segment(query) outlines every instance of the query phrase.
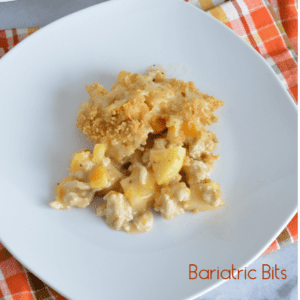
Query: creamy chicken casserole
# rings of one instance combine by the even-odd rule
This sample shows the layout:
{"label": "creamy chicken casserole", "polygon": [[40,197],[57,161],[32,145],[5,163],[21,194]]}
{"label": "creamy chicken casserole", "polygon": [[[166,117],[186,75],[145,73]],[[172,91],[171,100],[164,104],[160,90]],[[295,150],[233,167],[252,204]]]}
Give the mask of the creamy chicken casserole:
{"label": "creamy chicken casserole", "polygon": [[144,232],[150,230],[153,224],[153,209],[161,214],[163,218],[169,220],[187,211],[197,212],[218,208],[224,205],[219,184],[210,180],[210,173],[213,169],[214,162],[220,157],[214,154],[218,141],[214,133],[205,128],[213,122],[218,122],[218,117],[214,115],[214,111],[224,105],[222,101],[199,91],[192,82],[166,78],[165,72],[158,68],[150,68],[145,75],[121,71],[110,91],[105,90],[100,84],[94,83],[86,87],[90,97],[88,101],[82,103],[78,111],[77,127],[94,143],[94,150],[82,149],[77,151],[71,156],[69,174],[55,188],[55,200],[49,204],[56,209],[68,209],[73,206],[83,208],[90,204],[96,194],[104,197],[105,202],[97,207],[97,214],[103,217],[111,228],[128,232]]}

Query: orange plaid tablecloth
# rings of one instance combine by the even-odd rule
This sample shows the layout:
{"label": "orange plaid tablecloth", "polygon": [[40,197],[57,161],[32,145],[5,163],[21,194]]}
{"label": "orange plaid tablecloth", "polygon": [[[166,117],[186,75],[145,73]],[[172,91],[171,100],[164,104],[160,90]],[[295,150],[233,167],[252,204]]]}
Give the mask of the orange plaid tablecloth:
{"label": "orange plaid tablecloth", "polygon": [[[206,11],[214,17],[232,29],[260,53],[270,65],[278,76],[296,103],[298,103],[297,96],[297,39],[298,35],[297,26],[298,25],[296,0],[256,0],[234,0],[230,1],[218,0],[184,0]],[[25,268],[7,251],[0,242],[0,299],[11,300],[60,300],[64,299]],[[29,28],[6,30],[0,30],[0,58],[13,47],[29,35],[38,30],[39,26],[34,28]],[[288,225],[263,254],[270,253],[298,240],[298,212]]]}

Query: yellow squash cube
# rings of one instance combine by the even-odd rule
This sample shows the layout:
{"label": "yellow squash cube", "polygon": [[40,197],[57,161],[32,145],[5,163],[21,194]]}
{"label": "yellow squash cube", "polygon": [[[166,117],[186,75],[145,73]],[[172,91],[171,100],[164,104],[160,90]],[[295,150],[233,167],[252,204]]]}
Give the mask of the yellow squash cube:
{"label": "yellow squash cube", "polygon": [[166,127],[166,120],[161,118],[159,118],[154,121],[150,122],[150,124],[152,128],[154,131],[151,133],[156,134],[162,132]]}
{"label": "yellow squash cube", "polygon": [[97,167],[91,171],[90,176],[90,184],[91,188],[96,189],[102,189],[108,186],[108,178],[106,170],[104,166],[99,166]]}
{"label": "yellow squash cube", "polygon": [[93,155],[92,161],[95,163],[100,163],[104,157],[106,149],[106,145],[104,144],[97,144],[94,146]]}
{"label": "yellow squash cube", "polygon": [[70,168],[70,172],[76,172],[76,171],[81,169],[81,166],[82,162],[88,159],[89,159],[90,150],[84,150],[84,151],[77,153],[74,154],[72,159],[71,161]]}
{"label": "yellow squash cube", "polygon": [[182,147],[178,146],[173,148],[165,149],[157,149],[150,150],[150,154],[149,158],[153,168],[156,180],[159,185],[166,184],[175,176],[178,174],[182,167],[186,154],[186,149]]}
{"label": "yellow squash cube", "polygon": [[196,127],[194,123],[190,124],[188,121],[184,121],[186,122],[183,122],[182,127],[183,133],[184,131],[185,136],[192,137],[196,137],[198,136],[198,132]]}

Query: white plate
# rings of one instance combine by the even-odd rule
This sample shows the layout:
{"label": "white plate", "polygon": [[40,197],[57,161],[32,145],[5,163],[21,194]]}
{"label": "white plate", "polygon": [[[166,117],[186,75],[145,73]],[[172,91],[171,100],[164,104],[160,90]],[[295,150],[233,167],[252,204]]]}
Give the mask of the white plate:
{"label": "white plate", "polygon": [[[0,117],[1,139],[1,171],[0,239],[12,254],[40,278],[69,299],[147,299],[184,299],[198,296],[219,284],[219,280],[189,280],[189,264],[195,264],[202,269],[240,268],[250,263],[272,242],[295,212],[297,204],[297,136],[296,129],[297,117],[296,106],[272,70],[250,46],[224,25],[189,4],[179,0],[128,0],[109,2],[89,8],[64,18],[38,31],[10,51],[0,62],[0,84],[1,106]],[[221,184],[226,206],[218,210],[195,214],[187,213],[167,222],[162,217],[156,218],[152,231],[146,234],[132,235],[111,230],[101,218],[97,217],[92,209],[61,211],[52,210],[48,205],[52,198],[52,186],[66,175],[70,154],[76,149],[90,145],[76,128],[76,112],[80,104],[88,98],[83,86],[97,80],[108,89],[121,69],[143,73],[151,64],[163,64],[169,71],[169,75],[192,81],[203,91],[225,101],[225,106],[219,110],[220,122],[213,126],[219,140],[218,153],[222,156],[211,177]]]}

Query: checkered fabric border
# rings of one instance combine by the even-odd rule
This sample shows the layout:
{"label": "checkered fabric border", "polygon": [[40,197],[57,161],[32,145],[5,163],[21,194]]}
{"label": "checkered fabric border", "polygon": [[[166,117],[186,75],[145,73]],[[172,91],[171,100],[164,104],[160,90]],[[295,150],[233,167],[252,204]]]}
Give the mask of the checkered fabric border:
{"label": "checkered fabric border", "polygon": [[[273,69],[289,92],[296,103],[298,102],[298,80],[297,57],[297,24],[298,20],[295,0],[271,0],[272,5],[266,0],[234,0],[230,1],[218,0],[185,0],[206,11],[232,29],[260,53],[266,60]],[[288,31],[290,36],[286,35]],[[280,17],[284,17],[282,21]]]}
{"label": "checkered fabric border", "polygon": [[[298,48],[297,39],[298,35],[297,28],[297,9],[295,0],[255,0],[234,0],[230,1],[218,0],[184,0],[205,11],[232,29],[258,51],[266,60],[271,66],[289,92],[293,99],[297,103],[297,58]],[[26,269],[7,251],[0,242],[0,299],[7,300],[64,300],[67,299],[61,296]],[[0,30],[0,58],[14,46],[25,38],[39,29],[39,27],[27,28],[7,30]],[[298,240],[298,212],[288,225],[277,238],[263,254],[270,253]]]}
{"label": "checkered fabric border", "polygon": [[12,48],[20,42],[25,38],[39,29],[41,27],[33,27],[29,28],[14,29],[8,30],[0,30],[0,58]]}
{"label": "checkered fabric border", "polygon": [[282,248],[288,245],[297,241],[298,241],[298,213],[295,214],[297,215],[295,215],[287,226],[270,246],[265,251],[262,255],[264,255],[273,252]]}
{"label": "checkered fabric border", "polygon": [[298,33],[297,2],[296,0],[287,0],[283,1],[273,0],[269,0],[270,4],[279,17],[286,32],[296,53],[298,54]]}
{"label": "checkered fabric border", "polygon": [[11,300],[64,300],[66,299],[55,292],[55,291],[46,285],[34,275],[21,265],[7,250],[0,242],[0,299]]}

